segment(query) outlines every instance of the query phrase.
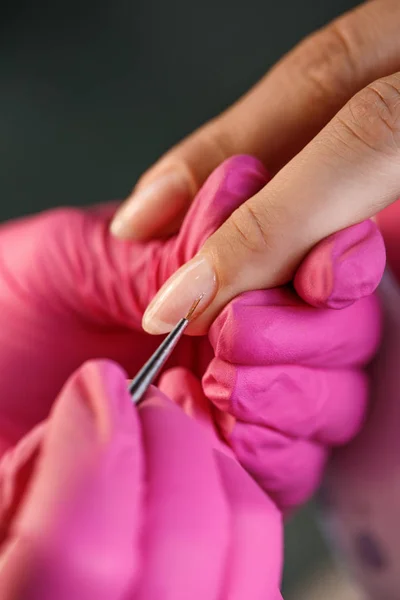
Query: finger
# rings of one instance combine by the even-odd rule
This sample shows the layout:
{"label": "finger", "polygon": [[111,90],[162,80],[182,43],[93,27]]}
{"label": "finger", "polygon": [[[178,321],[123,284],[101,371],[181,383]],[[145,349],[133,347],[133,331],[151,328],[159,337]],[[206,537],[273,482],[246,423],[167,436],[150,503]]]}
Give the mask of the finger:
{"label": "finger", "polygon": [[282,515],[276,506],[234,459],[216,451],[216,459],[221,477],[231,509],[232,517],[231,529],[232,539],[226,578],[220,600],[227,598],[231,600],[262,600],[278,598],[281,580],[283,556],[283,530]]}
{"label": "finger", "polygon": [[364,364],[375,352],[380,336],[380,315],[377,300],[370,298],[365,298],[340,312],[327,309],[316,310],[306,305],[293,293],[284,289],[246,293],[227,306],[210,329],[210,339],[216,356],[233,364],[252,365],[271,365],[298,364],[306,366],[336,368]]}
{"label": "finger", "polygon": [[279,432],[291,439],[310,439],[327,446],[343,445],[351,439],[359,429],[364,418],[368,389],[366,376],[362,371],[355,369],[311,369],[307,367],[295,365],[275,365],[259,367],[235,366],[215,358],[203,379],[204,391],[211,402],[222,411],[230,414],[238,421]]}
{"label": "finger", "polygon": [[247,94],[229,110],[203,127],[171,150],[143,176],[114,223],[113,230],[118,236],[142,239],[162,232],[172,219],[185,211],[198,190],[212,171],[230,155],[246,153],[256,156],[275,173],[306,144],[346,102],[356,92],[376,79],[400,69],[400,42],[397,25],[400,15],[400,6],[397,0],[375,0],[355,9],[308,38],[290,53]]}
{"label": "finger", "polygon": [[215,358],[203,379],[204,392],[218,410],[217,414],[229,414],[231,419],[223,418],[221,425],[221,431],[242,465],[284,510],[307,500],[314,492],[319,482],[329,447],[346,444],[357,434],[364,420],[367,402],[368,390],[366,376],[358,370],[342,369],[314,369],[292,365],[253,367],[233,366]]}
{"label": "finger", "polygon": [[48,422],[46,433],[41,446],[41,453],[21,509],[10,526],[11,538],[3,559],[6,565],[11,560],[12,573],[17,573],[16,553],[22,552],[21,574],[31,597],[43,600],[77,598],[119,599],[127,593],[137,575],[141,513],[142,454],[139,423],[126,388],[126,375],[111,362],[88,363],[72,378],[63,391]]}
{"label": "finger", "polygon": [[368,220],[333,234],[318,244],[305,258],[296,273],[294,285],[299,296],[309,304],[316,307],[326,307],[340,309],[345,308],[361,298],[369,297],[376,289],[379,284],[384,272],[386,261],[385,244],[377,226],[373,221]]}
{"label": "finger", "polygon": [[1,533],[0,542],[1,546],[0,557],[0,597],[4,600],[15,600],[27,596],[29,589],[33,559],[38,550],[31,541],[14,536],[13,528],[16,517],[20,511],[34,472],[40,450],[46,431],[46,423],[42,423],[35,428],[14,447],[2,456],[0,467],[0,529]]}
{"label": "finger", "polygon": [[6,541],[12,534],[11,528],[15,518],[20,508],[30,482],[40,451],[43,440],[47,430],[47,422],[42,422],[33,429],[14,446],[9,449],[2,457],[0,464],[0,496],[1,500],[0,509],[0,544]]}
{"label": "finger", "polygon": [[182,409],[185,414],[195,419],[197,423],[201,423],[204,430],[208,433],[210,440],[210,445],[216,445],[217,439],[213,417],[211,410],[211,406],[205,395],[199,378],[195,376],[193,372],[180,366],[169,369],[161,376],[158,384],[158,388],[177,405]]}
{"label": "finger", "polygon": [[[92,205],[84,207],[86,212],[94,215],[106,222],[107,226],[109,226],[114,218],[118,209],[122,206],[120,201],[110,201],[110,202]],[[183,212],[182,214],[172,218],[162,230],[158,237],[168,238],[178,230],[184,216]]]}
{"label": "finger", "polygon": [[235,454],[243,467],[269,496],[284,514],[308,501],[319,487],[329,454],[328,448],[313,440],[298,438],[289,438],[278,430],[265,429],[260,426],[237,421],[229,438],[230,443]]}
{"label": "finger", "polygon": [[[172,300],[180,296],[182,290],[193,286],[193,296],[186,294],[181,298],[189,307],[200,289],[205,290],[201,309],[208,308],[195,325],[198,331],[204,330],[226,303],[243,291],[272,287],[291,279],[301,259],[320,241],[334,232],[366,219],[396,200],[400,192],[400,173],[398,165],[400,150],[400,73],[371,84],[354,97],[310,144],[273,178],[267,186],[233,213],[220,229],[208,239],[198,256],[179,270],[173,281],[167,282],[150,307],[149,312],[154,320],[153,326],[145,316],[146,329],[153,333],[158,330],[156,323],[171,324]],[[194,286],[192,268],[200,259],[206,266],[198,276]]]}
{"label": "finger", "polygon": [[134,596],[135,600],[154,600],[161,597],[165,600],[182,598],[218,600],[226,568],[226,556],[230,541],[230,514],[207,435],[202,428],[162,395],[153,391],[152,396],[145,402],[140,410],[144,444],[146,451],[147,504],[147,519],[143,533],[144,549],[141,583]]}
{"label": "finger", "polygon": [[227,565],[221,599],[242,600],[249,598],[262,600],[276,598],[278,593],[281,575],[283,549],[282,544],[282,517],[278,509],[268,497],[238,464],[230,449],[217,436],[209,402],[205,396],[200,382],[191,372],[181,368],[176,368],[167,371],[160,381],[160,387],[188,414],[194,417],[197,423],[201,423],[214,449],[214,455],[230,509],[231,519],[230,523],[231,541],[227,557]]}

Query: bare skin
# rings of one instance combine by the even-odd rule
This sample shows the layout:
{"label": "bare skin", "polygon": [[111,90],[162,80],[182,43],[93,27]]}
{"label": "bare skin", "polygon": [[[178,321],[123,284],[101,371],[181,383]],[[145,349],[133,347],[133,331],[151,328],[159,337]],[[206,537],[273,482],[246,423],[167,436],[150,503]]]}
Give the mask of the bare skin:
{"label": "bare skin", "polygon": [[[177,229],[194,196],[206,178],[224,159],[236,154],[251,154],[259,158],[274,177],[263,189],[241,206],[205,244],[196,260],[201,259],[207,267],[203,269],[204,288],[211,290],[200,305],[196,332],[204,331],[224,305],[240,293],[248,290],[275,286],[289,280],[301,258],[319,241],[331,233],[374,215],[400,197],[400,3],[396,0],[373,0],[348,13],[304,41],[283,59],[245,96],[224,113],[205,125],[170,151],[142,177],[132,194],[117,214],[112,227],[114,234],[125,239],[147,238],[171,233]],[[169,297],[177,292],[176,278],[163,288],[145,316],[144,325],[150,333],[160,333],[159,322],[168,323]],[[190,264],[177,278],[190,286],[193,269]],[[189,305],[196,299],[187,299]]]}

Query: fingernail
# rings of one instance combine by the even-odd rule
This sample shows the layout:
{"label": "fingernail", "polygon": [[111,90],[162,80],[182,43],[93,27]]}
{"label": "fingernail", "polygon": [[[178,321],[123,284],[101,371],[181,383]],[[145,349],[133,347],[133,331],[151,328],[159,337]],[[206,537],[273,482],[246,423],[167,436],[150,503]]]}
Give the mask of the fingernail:
{"label": "fingernail", "polygon": [[200,301],[194,316],[198,315],[208,306],[215,296],[217,288],[217,278],[214,270],[207,257],[199,255],[178,270],[163,286],[148,307],[143,317],[142,325],[147,332],[153,334],[161,334],[169,332],[176,325],[178,321],[186,315],[195,301],[201,297]]}
{"label": "fingernail", "polygon": [[145,184],[134,191],[117,212],[111,224],[111,233],[117,237],[122,238],[141,237],[142,229],[153,226],[155,222],[168,220],[170,212],[172,216],[176,211],[177,205],[183,205],[191,191],[190,182],[184,171],[176,169],[165,172],[149,183]]}

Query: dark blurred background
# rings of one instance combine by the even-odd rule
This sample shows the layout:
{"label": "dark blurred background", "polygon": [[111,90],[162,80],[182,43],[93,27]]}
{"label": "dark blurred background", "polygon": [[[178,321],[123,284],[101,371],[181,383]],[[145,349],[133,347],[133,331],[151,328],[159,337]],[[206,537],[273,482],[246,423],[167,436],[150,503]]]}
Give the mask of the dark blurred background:
{"label": "dark blurred background", "polygon": [[[62,0],[27,2],[3,2],[0,26],[0,220],[59,205],[86,204],[125,196],[143,170],[170,146],[231,103],[263,75],[270,66],[304,36],[356,4],[350,0],[246,0],[206,0],[196,3],[185,0]],[[328,557],[315,527],[311,509],[307,509],[289,525],[287,533],[286,591]]]}

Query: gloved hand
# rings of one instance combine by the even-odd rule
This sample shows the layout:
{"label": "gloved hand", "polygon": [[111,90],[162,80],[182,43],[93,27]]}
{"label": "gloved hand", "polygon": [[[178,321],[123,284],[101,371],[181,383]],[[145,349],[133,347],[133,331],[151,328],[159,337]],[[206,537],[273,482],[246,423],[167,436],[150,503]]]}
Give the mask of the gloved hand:
{"label": "gloved hand", "polygon": [[345,444],[359,431],[365,417],[368,394],[368,380],[363,368],[373,355],[380,337],[380,314],[376,298],[370,295],[380,280],[386,259],[381,237],[373,223],[368,221],[332,236],[316,247],[303,262],[291,287],[249,293],[237,298],[217,319],[209,332],[215,355],[203,380],[205,393],[219,410],[216,418],[223,434],[242,464],[271,496],[282,510],[287,511],[308,499],[317,487],[331,448]]}
{"label": "gloved hand", "polygon": [[[157,241],[146,244],[121,242],[109,236],[109,222],[115,211],[115,205],[97,207],[90,210],[60,209],[2,226],[0,230],[0,383],[0,450],[12,445],[47,415],[54,399],[69,376],[85,361],[95,358],[113,358],[133,377],[161,340],[143,333],[141,326],[142,313],[163,282],[192,254],[233,209],[264,184],[266,176],[259,162],[241,156],[222,166],[213,176],[199,195],[197,203],[178,236],[167,241]],[[196,374],[202,374],[212,355],[208,340],[185,337],[174,354],[171,365],[177,364],[193,369]]]}
{"label": "gloved hand", "polygon": [[[204,388],[213,405],[213,419],[241,462],[284,512],[306,499],[317,485],[329,448],[348,441],[358,430],[364,416],[368,385],[362,369],[376,348],[379,335],[379,313],[376,301],[370,296],[380,278],[384,263],[383,243],[373,224],[367,222],[327,239],[306,258],[297,275],[294,285],[302,300],[290,286],[270,291],[249,293],[235,300],[219,317],[210,331],[211,346],[206,338],[184,338],[170,366],[178,365],[203,378]],[[141,333],[140,320],[143,310],[162,282],[182,263],[188,260],[231,211],[267,181],[260,163],[248,157],[238,157],[225,163],[209,180],[192,207],[179,236],[165,242],[153,242],[144,245],[119,242],[108,236],[108,223],[114,208],[100,208],[92,211],[62,210],[3,227],[0,233],[1,374],[0,432],[4,449],[12,445],[48,415],[53,400],[70,374],[89,358],[104,357],[118,361],[131,377],[160,341]],[[179,377],[167,393],[190,414],[197,409],[196,394],[183,392]],[[281,540],[276,528],[268,539],[272,554],[280,555]],[[265,575],[274,582],[278,579],[272,566]],[[341,307],[350,305],[340,311],[326,310],[325,306]]]}
{"label": "gloved hand", "polygon": [[[282,528],[280,512],[212,433],[205,405],[198,407],[199,423],[189,418],[160,391],[152,387],[139,411],[133,407],[127,389],[126,376],[118,366],[108,361],[89,362],[76,373],[62,391],[47,420],[34,429],[12,450],[5,454],[0,465],[0,519],[2,535],[0,554],[0,595],[3,600],[160,600],[170,600],[277,599],[280,573]],[[192,374],[173,372],[173,390],[179,378],[181,392],[200,399],[201,389]],[[169,373],[164,376],[164,385],[169,387]]]}
{"label": "gloved hand", "polygon": [[400,409],[399,396],[400,384],[399,367],[400,345],[400,201],[378,215],[378,223],[386,244],[388,267],[379,290],[384,316],[383,338],[378,354],[371,368],[372,383],[371,406],[366,423],[361,432],[353,442],[336,452],[331,460],[320,498],[322,507],[326,532],[345,565],[351,569],[367,598],[373,600],[398,600],[400,596],[400,523],[399,511],[400,501]]}

